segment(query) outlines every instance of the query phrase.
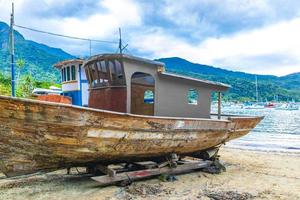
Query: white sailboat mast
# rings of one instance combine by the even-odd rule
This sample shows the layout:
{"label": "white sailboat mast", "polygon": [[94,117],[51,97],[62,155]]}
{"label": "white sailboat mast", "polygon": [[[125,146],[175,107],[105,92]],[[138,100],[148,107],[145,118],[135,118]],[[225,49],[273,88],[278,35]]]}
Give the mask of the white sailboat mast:
{"label": "white sailboat mast", "polygon": [[258,85],[257,76],[255,76],[255,80],[256,92],[256,102],[258,102]]}

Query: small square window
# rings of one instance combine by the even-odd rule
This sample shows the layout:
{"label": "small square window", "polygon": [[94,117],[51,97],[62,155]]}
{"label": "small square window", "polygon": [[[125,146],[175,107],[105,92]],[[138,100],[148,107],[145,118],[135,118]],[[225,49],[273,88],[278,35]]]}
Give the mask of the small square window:
{"label": "small square window", "polygon": [[66,72],[66,81],[70,81],[70,67],[69,66],[65,69],[67,69]]}
{"label": "small square window", "polygon": [[195,89],[189,89],[187,96],[188,104],[194,105],[198,105],[198,101],[199,95],[197,90]]}
{"label": "small square window", "polygon": [[76,69],[74,65],[72,65],[71,68],[71,80],[76,80]]}
{"label": "small square window", "polygon": [[154,92],[151,90],[146,90],[144,93],[144,103],[149,104],[154,104]]}

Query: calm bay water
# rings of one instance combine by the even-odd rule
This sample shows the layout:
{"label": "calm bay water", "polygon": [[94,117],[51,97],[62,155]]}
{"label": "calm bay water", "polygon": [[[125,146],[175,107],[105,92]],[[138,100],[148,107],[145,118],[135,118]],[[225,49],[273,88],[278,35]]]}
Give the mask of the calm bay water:
{"label": "calm bay water", "polygon": [[269,151],[280,151],[289,152],[300,153],[300,110],[289,111],[287,110],[277,110],[268,108],[262,109],[248,109],[232,108],[223,108],[223,113],[226,114],[254,115],[257,116],[265,116],[261,123],[247,135],[241,138],[232,141],[227,143],[227,146],[237,148],[256,150]]}

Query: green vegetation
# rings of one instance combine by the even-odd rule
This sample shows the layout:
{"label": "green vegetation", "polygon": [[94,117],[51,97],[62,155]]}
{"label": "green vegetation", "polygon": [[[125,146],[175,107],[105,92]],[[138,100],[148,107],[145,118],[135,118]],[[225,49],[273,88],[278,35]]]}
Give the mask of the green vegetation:
{"label": "green vegetation", "polygon": [[[238,101],[242,102],[251,101],[256,101],[255,90],[255,81],[246,79],[231,77],[230,76],[224,77],[220,77],[215,75],[211,75],[211,76],[184,71],[172,70],[168,70],[169,72],[197,78],[202,79],[210,80],[227,84],[232,85],[228,92],[224,93],[223,99],[226,101]],[[292,89],[287,89],[278,85],[275,81],[269,80],[270,81],[264,80],[260,80],[262,81],[258,81],[259,101],[271,101],[275,98],[281,101],[289,101],[294,100],[300,102],[300,90]],[[213,97],[216,101],[217,97],[215,93]]]}
{"label": "green vegetation", "polygon": [[[16,85],[16,96],[19,97],[30,97],[34,88],[42,88],[49,89],[50,86],[53,86],[60,87],[60,85],[56,83],[52,82],[40,81],[35,80],[30,74],[23,74],[25,75],[21,75]],[[11,77],[8,77],[0,73],[0,95],[4,95],[8,96],[11,95]]]}
{"label": "green vegetation", "polygon": [[[71,55],[58,48],[52,48],[45,45],[41,44],[25,39],[19,32],[15,31],[14,33],[15,39],[15,53],[16,67],[16,71],[17,79],[19,74],[24,74],[28,73],[32,75],[36,80],[48,82],[58,82],[60,75],[58,70],[53,67],[53,64],[57,63],[57,62],[71,58],[75,57]],[[9,45],[9,27],[6,23],[0,22],[0,72],[6,75],[6,76],[10,74],[10,68]]]}
{"label": "green vegetation", "polygon": [[[166,63],[166,70],[172,73],[179,74],[196,78],[220,82],[231,85],[229,91],[224,94],[223,99],[227,101],[239,101],[243,102],[248,101],[255,101],[256,97],[255,86],[255,76],[257,76],[258,82],[259,101],[270,101],[274,100],[274,97],[280,101],[289,101],[294,100],[300,102],[300,73],[296,73],[281,77],[274,76],[268,75],[261,75],[249,74],[241,72],[236,72],[199,64],[192,63],[183,59],[179,58],[165,58],[163,59],[159,59],[158,61]],[[216,95],[213,95],[213,98],[216,99]]]}
{"label": "green vegetation", "polygon": [[[188,76],[225,83],[233,86],[229,91],[225,93],[223,99],[230,101],[255,101],[255,75],[258,79],[259,101],[272,101],[276,97],[280,101],[292,101],[290,100],[300,101],[300,73],[291,74],[286,76],[280,77],[268,75],[258,75],[231,71],[211,66],[192,63],[180,58],[175,57],[173,58],[163,58],[157,60],[165,63],[167,71]],[[15,31],[16,80],[17,92],[18,96],[28,96],[34,87],[47,88],[55,83],[59,83],[60,75],[59,71],[52,66],[56,62],[75,57],[60,49],[54,48],[25,39],[19,32]],[[0,94],[10,95],[10,61],[8,44],[9,28],[7,24],[0,22],[0,51]],[[212,98],[216,98],[215,93]]]}
{"label": "green vegetation", "polygon": [[7,78],[2,74],[0,72],[0,95],[10,95],[11,93],[11,79]]}

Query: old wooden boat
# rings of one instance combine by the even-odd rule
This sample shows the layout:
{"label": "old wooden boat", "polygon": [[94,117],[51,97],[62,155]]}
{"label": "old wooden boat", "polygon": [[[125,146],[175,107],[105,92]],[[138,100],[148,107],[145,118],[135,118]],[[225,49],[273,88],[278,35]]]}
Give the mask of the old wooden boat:
{"label": "old wooden boat", "polygon": [[158,157],[172,153],[183,154],[189,154],[201,151],[246,134],[260,121],[261,117],[230,117],[219,120],[165,117],[153,117],[128,114],[107,111],[39,101],[0,96],[0,170],[8,176],[31,173],[41,170],[52,170],[72,166],[80,166],[98,162],[107,162],[126,161],[132,159]]}
{"label": "old wooden boat", "polygon": [[[212,90],[220,91],[225,90],[228,86],[217,83],[207,82],[203,80],[196,80],[176,75],[172,76],[164,72],[162,64],[124,55],[102,55],[91,58],[84,63],[90,87],[89,108],[59,103],[0,96],[0,171],[9,176],[28,174],[40,171],[48,171],[77,166],[90,166],[98,163],[105,164],[160,158],[175,153],[181,156],[196,154],[246,134],[260,122],[263,117],[239,116],[221,116],[220,109],[217,116],[210,116],[210,100],[206,99],[206,95]],[[182,80],[185,90],[189,85],[201,92],[201,97],[196,98],[198,105],[193,100],[190,105],[185,96],[182,105],[176,101],[182,101],[171,90],[180,90],[182,83],[177,81]],[[146,71],[150,74],[155,71],[159,74],[154,75],[156,84],[140,72]],[[144,95],[147,90],[153,91],[155,95],[150,103]],[[138,68],[139,73],[135,81],[133,74],[138,70],[134,68]],[[179,83],[175,85],[168,85],[168,81],[174,81]],[[166,90],[169,96],[164,99],[162,95],[166,95]],[[122,80],[113,81],[114,76]],[[184,109],[179,115],[176,110]],[[101,64],[107,69],[101,71]],[[117,64],[121,69],[118,74]],[[172,105],[164,105],[165,101]],[[109,67],[114,67],[114,73]]]}

